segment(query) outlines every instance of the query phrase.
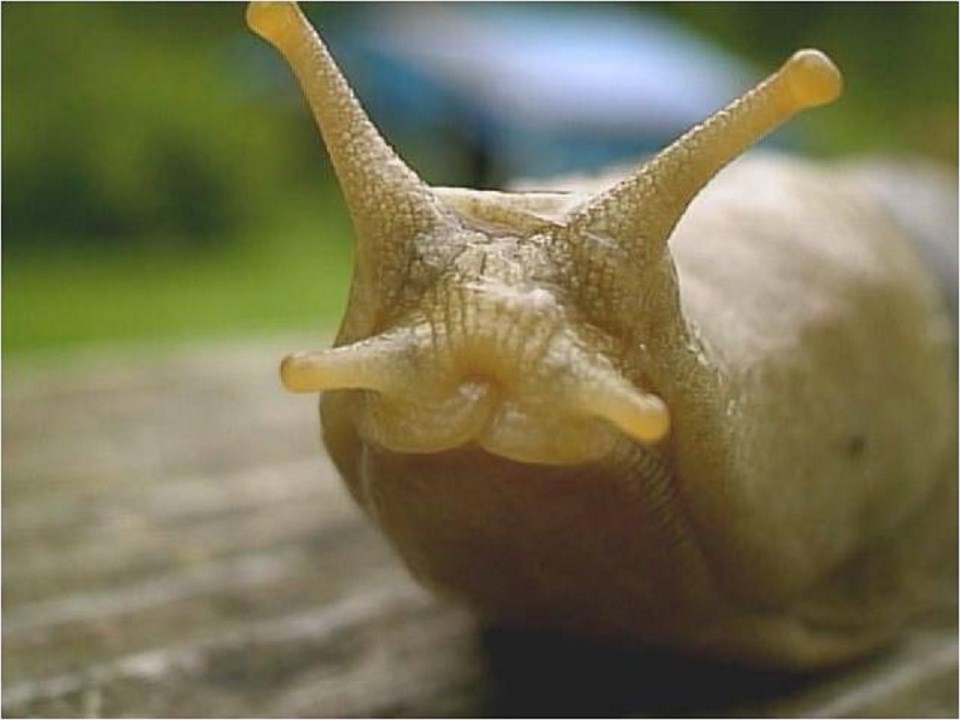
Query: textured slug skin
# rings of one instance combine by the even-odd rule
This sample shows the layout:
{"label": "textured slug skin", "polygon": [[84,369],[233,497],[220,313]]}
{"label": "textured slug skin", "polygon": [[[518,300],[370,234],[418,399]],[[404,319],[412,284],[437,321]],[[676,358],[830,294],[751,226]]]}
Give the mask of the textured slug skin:
{"label": "textured slug skin", "polygon": [[[839,70],[818,50],[798,50],[773,74],[620,179],[581,183],[571,192],[499,193],[429,187],[399,158],[368,119],[323,43],[294,4],[255,3],[246,16],[253,29],[280,50],[295,72],[323,136],[356,230],[356,264],[347,311],[334,348],[286,357],[280,371],[288,390],[320,393],[324,442],[353,495],[421,582],[497,621],[539,626],[599,639],[638,642],[769,665],[813,666],[842,661],[888,641],[911,614],[956,593],[956,336],[930,268],[923,266],[908,227],[920,216],[889,205],[855,173],[771,155],[748,155],[725,167],[764,134],[804,109],[833,101],[843,89]],[[926,253],[932,236],[956,244],[956,217],[923,224]]]}
{"label": "textured slug skin", "polygon": [[668,440],[649,449],[625,438],[599,461],[569,467],[514,463],[469,446],[435,454],[392,453],[362,440],[352,423],[358,392],[325,393],[321,404],[325,443],[356,499],[390,538],[416,578],[500,621],[547,626],[595,638],[642,641],[769,665],[810,666],[841,661],[890,639],[906,617],[955,584],[956,486],[956,387],[952,364],[955,342],[940,294],[910,244],[873,199],[834,171],[798,160],[755,153],[735,162],[694,201],[671,240],[683,319],[656,335],[663,346],[648,350],[658,363],[645,369],[671,409],[673,427]]}

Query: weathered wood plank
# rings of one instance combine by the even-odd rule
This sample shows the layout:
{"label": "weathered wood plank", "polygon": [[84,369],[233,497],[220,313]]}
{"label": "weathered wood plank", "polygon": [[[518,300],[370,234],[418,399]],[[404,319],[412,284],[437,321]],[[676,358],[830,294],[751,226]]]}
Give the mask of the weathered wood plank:
{"label": "weathered wood plank", "polygon": [[4,364],[3,429],[3,713],[28,716],[164,716],[749,715],[814,716],[899,715],[954,716],[957,711],[956,613],[947,606],[896,647],[848,668],[814,675],[757,672],[704,663],[639,649],[600,647],[535,633],[481,629],[466,612],[433,599],[410,580],[388,547],[354,507],[318,445],[315,399],[282,394],[276,382],[276,361],[285,349],[307,343],[268,338],[255,343],[171,351],[107,352],[72,359],[52,358]]}
{"label": "weathered wood plank", "polygon": [[[6,571],[5,600],[12,603],[39,601],[67,586],[76,591],[123,583],[172,569],[186,560],[200,561],[235,553],[251,552],[285,542],[297,542],[317,528],[355,518],[356,512],[335,484],[316,481],[321,464],[314,460],[261,469],[239,476],[225,476],[215,479],[190,479],[146,487],[140,495],[140,506],[119,491],[116,498],[102,500],[103,507],[116,506],[113,515],[119,522],[89,522],[85,517],[69,520],[70,502],[55,506],[44,519],[40,513],[17,515],[17,508],[6,509],[6,550],[18,562]],[[123,542],[124,553],[114,552],[119,540]]]}

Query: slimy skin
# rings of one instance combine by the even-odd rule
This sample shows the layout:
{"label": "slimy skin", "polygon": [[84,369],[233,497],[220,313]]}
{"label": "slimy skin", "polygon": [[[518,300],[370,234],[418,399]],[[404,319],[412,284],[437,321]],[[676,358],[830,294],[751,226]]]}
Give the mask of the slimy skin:
{"label": "slimy skin", "polygon": [[355,500],[384,532],[418,580],[494,621],[543,627],[592,638],[652,644],[764,665],[808,667],[840,662],[883,644],[945,584],[955,583],[957,393],[954,369],[955,333],[932,278],[894,214],[851,173],[773,154],[748,154],[711,178],[765,133],[804,108],[832,101],[841,91],[840,74],[824,54],[808,49],[794,54],[780,70],[622,179],[596,180],[573,190],[506,193],[429,187],[394,154],[365,115],[316,34],[293,3],[254,3],[248,9],[248,24],[284,54],[303,87],[339,177],[357,234],[356,266],[346,315],[333,349],[289,356],[281,365],[282,380],[294,392],[320,392],[324,442]]}

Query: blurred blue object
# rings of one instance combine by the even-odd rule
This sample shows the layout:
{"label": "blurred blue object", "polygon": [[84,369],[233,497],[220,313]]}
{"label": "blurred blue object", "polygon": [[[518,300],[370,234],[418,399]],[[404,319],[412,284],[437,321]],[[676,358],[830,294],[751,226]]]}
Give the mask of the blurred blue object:
{"label": "blurred blue object", "polygon": [[344,8],[322,24],[322,33],[375,122],[394,143],[403,146],[408,159],[430,179],[482,187],[499,186],[508,179],[584,171],[631,159],[658,149],[753,84],[761,76],[735,57],[672,23],[627,5],[475,3],[382,3]]}

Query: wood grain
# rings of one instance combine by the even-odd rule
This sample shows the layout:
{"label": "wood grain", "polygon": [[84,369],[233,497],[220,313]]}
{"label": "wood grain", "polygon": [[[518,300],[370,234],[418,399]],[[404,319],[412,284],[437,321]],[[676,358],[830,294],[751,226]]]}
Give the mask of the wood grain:
{"label": "wood grain", "polygon": [[536,716],[604,715],[955,716],[957,712],[956,610],[948,605],[888,651],[851,667],[814,675],[767,673],[703,663],[646,650],[597,646],[534,633],[480,628],[467,612],[434,600],[409,579],[390,550],[354,507],[319,446],[315,398],[285,395],[276,380],[277,359],[304,339],[272,338],[201,347],[93,351],[71,357],[45,356],[3,362],[3,714],[7,716]]}

